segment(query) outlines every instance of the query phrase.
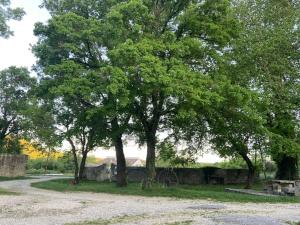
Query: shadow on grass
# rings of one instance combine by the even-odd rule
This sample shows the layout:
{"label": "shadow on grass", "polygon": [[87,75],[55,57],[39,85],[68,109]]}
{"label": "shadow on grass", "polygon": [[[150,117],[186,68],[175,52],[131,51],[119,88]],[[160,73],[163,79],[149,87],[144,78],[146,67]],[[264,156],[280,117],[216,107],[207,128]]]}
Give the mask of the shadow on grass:
{"label": "shadow on grass", "polygon": [[[175,187],[165,188],[155,184],[151,190],[142,190],[140,183],[131,183],[125,188],[116,187],[115,183],[101,182],[101,183],[94,181],[84,181],[77,185],[73,185],[70,179],[58,179],[56,180],[32,183],[33,187],[57,191],[64,192],[75,192],[79,191],[82,192],[105,193],[123,195],[131,195],[153,197],[168,197],[184,199],[202,199],[219,201],[224,202],[235,202],[274,203],[300,203],[300,197],[278,196],[275,197],[271,196],[256,196],[236,193],[226,192],[225,189],[229,187],[234,188],[241,188],[244,186],[238,185],[194,185],[179,185]],[[257,184],[254,189],[260,189],[262,188],[261,184]]]}

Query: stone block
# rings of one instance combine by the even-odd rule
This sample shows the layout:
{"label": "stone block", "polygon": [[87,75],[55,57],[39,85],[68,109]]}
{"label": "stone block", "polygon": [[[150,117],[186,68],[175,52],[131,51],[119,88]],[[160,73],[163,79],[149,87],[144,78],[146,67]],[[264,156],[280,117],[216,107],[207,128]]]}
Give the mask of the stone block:
{"label": "stone block", "polygon": [[9,177],[16,177],[25,176],[26,174],[26,165],[28,157],[27,155],[18,155],[4,154],[0,154],[0,176]]}

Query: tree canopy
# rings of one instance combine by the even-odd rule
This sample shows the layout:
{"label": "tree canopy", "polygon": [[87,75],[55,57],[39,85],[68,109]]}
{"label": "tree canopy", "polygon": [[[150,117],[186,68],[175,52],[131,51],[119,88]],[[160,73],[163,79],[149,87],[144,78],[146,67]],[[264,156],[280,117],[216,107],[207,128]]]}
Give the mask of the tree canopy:
{"label": "tree canopy", "polygon": [[13,8],[15,9],[10,8],[10,0],[1,0],[0,3],[0,37],[7,38],[13,35],[13,30],[12,32],[7,22],[10,20],[21,20],[22,18],[25,14],[24,10],[21,8]]}
{"label": "tree canopy", "polygon": [[0,106],[1,104],[0,113],[0,147],[1,151],[5,151],[5,142],[10,140],[9,137],[13,140],[15,136],[16,137],[22,132],[24,131],[24,127],[26,127],[26,112],[29,107],[30,91],[34,84],[35,84],[35,80],[29,76],[28,70],[24,68],[10,67],[10,68],[0,71]]}
{"label": "tree canopy", "polygon": [[143,188],[149,188],[155,177],[155,163],[157,148],[165,143],[159,138],[162,133],[167,135],[167,153],[176,158],[173,147],[180,144],[191,146],[190,153],[208,143],[222,157],[242,157],[247,163],[249,170],[249,186],[254,176],[255,169],[250,156],[258,150],[270,155],[277,163],[280,171],[287,171],[282,165],[293,165],[294,169],[279,177],[297,177],[294,172],[298,162],[299,148],[299,7],[298,1],[250,0],[233,1],[223,0],[184,1],[120,0],[89,1],[66,0],[58,1],[44,0],[43,5],[50,12],[51,17],[47,23],[36,23],[34,33],[38,38],[38,42],[32,49],[38,59],[35,69],[39,76],[39,83],[36,93],[36,97],[39,107],[46,107],[49,113],[49,121],[55,133],[68,140],[73,150],[74,162],[77,162],[77,153],[81,154],[83,167],[87,153],[100,146],[103,147],[114,146],[117,158],[117,181],[120,186],[126,186],[126,164],[123,148],[123,143],[126,135],[134,136],[137,142],[147,146],[146,173],[143,184]]}

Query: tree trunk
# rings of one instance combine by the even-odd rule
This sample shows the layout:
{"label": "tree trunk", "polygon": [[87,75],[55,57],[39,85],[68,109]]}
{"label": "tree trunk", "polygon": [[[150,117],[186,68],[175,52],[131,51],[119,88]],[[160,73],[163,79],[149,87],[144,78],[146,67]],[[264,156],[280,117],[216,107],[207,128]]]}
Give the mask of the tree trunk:
{"label": "tree trunk", "polygon": [[156,173],[155,170],[155,157],[156,143],[156,139],[155,132],[152,133],[147,135],[147,149],[146,168],[146,176],[144,180],[143,181],[142,188],[144,189],[148,189],[152,187],[152,183],[154,182]]}
{"label": "tree trunk", "polygon": [[82,155],[82,159],[80,164],[79,173],[79,180],[83,180],[83,175],[86,163],[86,161],[88,152],[87,150],[83,152]]}
{"label": "tree trunk", "polygon": [[79,182],[79,175],[78,177],[79,169],[78,160],[76,152],[76,148],[72,140],[70,139],[68,139],[69,143],[70,143],[73,157],[74,167],[75,165],[74,174],[74,184],[78,184]]}
{"label": "tree trunk", "polygon": [[266,167],[266,160],[265,160],[263,152],[261,148],[259,148],[261,160],[262,162],[262,167],[264,175],[264,179],[267,180]]}
{"label": "tree trunk", "polygon": [[123,149],[122,135],[119,135],[115,138],[114,143],[116,153],[117,167],[117,174],[116,178],[117,186],[119,187],[123,187],[127,186],[127,175],[126,166],[126,162]]}
{"label": "tree trunk", "polygon": [[48,151],[46,162],[44,174],[46,175],[48,170],[48,166],[50,154],[50,149],[49,152]]}
{"label": "tree trunk", "polygon": [[248,168],[248,172],[247,183],[245,189],[250,189],[254,182],[255,174],[255,168],[251,160],[250,159],[247,155],[248,154],[240,154],[247,164]]}
{"label": "tree trunk", "polygon": [[73,156],[75,168],[74,173],[74,184],[78,184],[79,182],[79,175],[78,177],[79,168],[77,159],[76,152],[74,157],[74,153]]}
{"label": "tree trunk", "polygon": [[297,157],[289,156],[285,154],[281,155],[283,156],[277,157],[279,158],[276,162],[278,168],[277,170],[276,177],[277,179],[286,180],[295,180],[299,178],[298,163],[298,159]]}

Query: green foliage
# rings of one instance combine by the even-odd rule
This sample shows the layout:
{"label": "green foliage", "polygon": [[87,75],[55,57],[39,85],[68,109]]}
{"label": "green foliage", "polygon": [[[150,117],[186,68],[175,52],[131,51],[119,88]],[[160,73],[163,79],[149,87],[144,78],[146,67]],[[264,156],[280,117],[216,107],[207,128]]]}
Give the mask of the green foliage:
{"label": "green foliage", "polygon": [[16,8],[14,9],[10,8],[10,0],[0,0],[0,37],[7,38],[14,34],[13,33],[7,23],[10,20],[21,20],[22,18],[25,14],[24,10],[20,8]]}
{"label": "green foliage", "polygon": [[0,154],[21,154],[21,146],[18,138],[13,136],[10,136],[3,140],[2,145],[0,145]]}
{"label": "green foliage", "polygon": [[261,106],[257,107],[264,119],[264,126],[268,129],[265,133],[267,137],[262,143],[267,151],[272,155],[274,160],[279,163],[288,156],[295,157],[300,154],[299,135],[299,73],[299,62],[300,58],[299,49],[299,24],[300,6],[299,1],[293,1],[252,0],[248,1],[240,1],[236,3],[236,14],[239,19],[241,26],[241,30],[239,38],[234,41],[233,47],[235,54],[235,62],[234,70],[240,75],[233,78],[242,85],[257,92],[260,97]]}
{"label": "green foliage", "polygon": [[[298,120],[296,111],[299,109],[299,84],[296,79],[299,79],[299,63],[300,55],[298,50],[299,44],[297,40],[299,35],[299,30],[298,21],[300,13],[300,6],[299,2],[281,1],[276,2],[272,1],[261,0],[259,1],[243,1],[238,9],[238,13],[243,23],[243,28],[241,37],[237,42],[237,57],[238,67],[244,74],[248,75],[253,74],[253,77],[248,76],[249,82],[256,82],[255,85],[260,89],[265,106],[266,125],[270,132],[270,146],[276,153],[288,151],[292,154],[299,152],[299,146],[297,146],[297,126]],[[248,9],[256,9],[254,11]]]}
{"label": "green foliage", "polygon": [[[226,187],[237,188],[243,188],[240,186],[236,186],[203,185],[192,186],[190,185],[181,185],[174,187],[167,188],[163,188],[159,185],[154,185],[152,189],[148,190],[142,190],[139,183],[129,183],[128,187],[122,188],[118,188],[112,183],[101,183],[93,181],[85,181],[77,185],[72,185],[70,180],[61,180],[54,180],[43,182],[33,183],[32,186],[39,188],[63,192],[70,191],[76,191],[83,192],[81,191],[100,193],[107,193],[121,195],[133,195],[153,197],[169,197],[187,199],[206,199],[215,200],[223,202],[244,202],[242,203],[251,202],[256,203],[260,202],[277,203],[300,203],[300,198],[298,197],[283,196],[279,197],[268,197],[249,195],[227,192],[225,190]],[[261,190],[262,186],[258,184],[255,189]]]}
{"label": "green foliage", "polygon": [[[47,8],[52,16],[47,24],[37,23],[34,32],[39,39],[33,50],[38,59],[36,69],[40,76],[40,84],[37,90],[37,101],[40,108],[34,109],[35,130],[44,141],[58,140],[58,136],[69,141],[76,156],[79,152],[78,144],[85,150],[79,153],[83,155],[99,146],[109,146],[121,143],[124,134],[135,135],[141,145],[146,143],[148,148],[147,168],[153,172],[156,160],[166,165],[190,164],[200,148],[210,142],[213,149],[223,157],[242,157],[247,163],[248,169],[262,168],[263,163],[254,165],[250,157],[258,152],[262,155],[271,154],[275,160],[279,160],[288,154],[296,158],[300,151],[299,142],[299,36],[299,5],[297,1],[252,0],[230,1],[226,0],[200,1],[190,1],[106,0],[102,1],[92,0],[83,1],[75,0],[44,0],[43,6]],[[159,144],[158,132],[168,133],[168,143]],[[229,162],[227,166],[244,166],[239,162]],[[187,146],[186,150],[181,152],[176,148],[180,145]],[[155,159],[156,147],[159,157]]]}
{"label": "green foliage", "polygon": [[240,158],[236,158],[228,160],[218,163],[217,164],[220,168],[229,169],[247,169],[247,166],[244,160]]}
{"label": "green foliage", "polygon": [[158,152],[157,161],[160,165],[160,166],[167,167],[176,167],[180,166],[182,167],[195,163],[195,154],[192,153],[194,152],[189,150],[191,149],[183,149],[182,151],[178,151],[176,146],[168,141],[164,141],[164,142],[159,143],[157,147]]}
{"label": "green foliage", "polygon": [[74,170],[74,165],[72,157],[73,156],[69,153],[65,153],[63,156],[56,159],[51,158],[47,160],[48,159],[43,158],[35,159],[31,159],[27,161],[26,170],[27,168],[27,173],[32,174],[44,174],[47,169],[47,173],[72,173]]}
{"label": "green foliage", "polygon": [[[35,84],[35,80],[29,76],[28,70],[24,68],[10,67],[10,68],[0,71],[0,132],[0,150],[9,152],[7,151],[19,152],[18,142],[19,136],[24,131],[27,126],[27,121],[25,117],[27,111],[30,107],[29,101],[30,97],[30,90],[33,86]],[[11,149],[5,150],[5,146]]]}

